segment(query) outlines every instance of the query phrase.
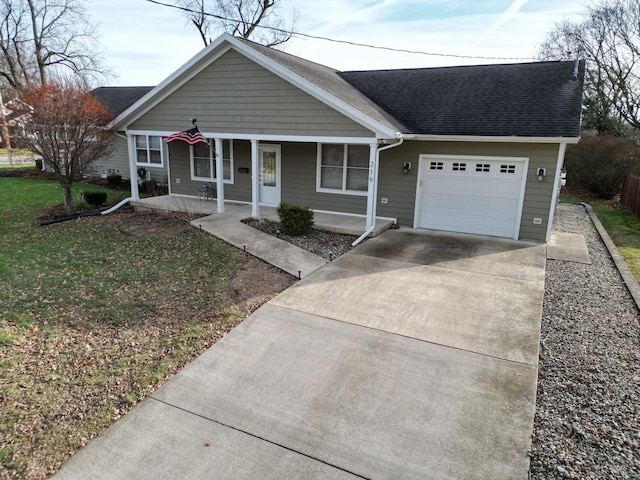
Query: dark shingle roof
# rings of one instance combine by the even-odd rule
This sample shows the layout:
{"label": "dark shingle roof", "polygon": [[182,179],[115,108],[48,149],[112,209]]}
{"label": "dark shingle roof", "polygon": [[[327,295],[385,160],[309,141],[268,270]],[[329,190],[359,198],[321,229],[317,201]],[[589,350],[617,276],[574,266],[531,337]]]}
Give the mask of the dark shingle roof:
{"label": "dark shingle roof", "polygon": [[584,72],[584,62],[580,63],[579,80],[573,80],[574,61],[511,64],[396,70],[340,72],[341,76],[407,128],[403,133],[434,135],[493,136],[552,137],[579,137],[579,132]]}
{"label": "dark shingle roof", "polygon": [[109,112],[114,118],[123,112],[141,98],[147,93],[155,87],[99,87],[90,92]]}

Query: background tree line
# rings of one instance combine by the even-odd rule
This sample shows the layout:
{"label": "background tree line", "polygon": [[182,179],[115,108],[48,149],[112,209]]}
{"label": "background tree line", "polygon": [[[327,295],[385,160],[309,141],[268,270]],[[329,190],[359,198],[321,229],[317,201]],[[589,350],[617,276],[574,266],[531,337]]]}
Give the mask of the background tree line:
{"label": "background tree line", "polygon": [[603,198],[610,199],[621,191],[624,176],[628,173],[640,174],[640,150],[638,146],[640,137],[640,0],[600,0],[587,7],[582,20],[578,21],[567,20],[555,25],[539,48],[538,58],[549,60],[563,60],[581,57],[587,59],[582,126],[584,132],[580,144],[568,146],[565,162],[569,185],[584,187]]}

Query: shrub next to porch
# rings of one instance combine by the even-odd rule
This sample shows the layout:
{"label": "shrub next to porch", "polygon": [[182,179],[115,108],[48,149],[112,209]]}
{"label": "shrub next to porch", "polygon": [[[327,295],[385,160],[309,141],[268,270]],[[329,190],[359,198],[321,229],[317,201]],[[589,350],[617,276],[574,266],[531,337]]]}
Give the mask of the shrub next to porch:
{"label": "shrub next to porch", "polygon": [[278,206],[277,211],[280,221],[280,228],[282,232],[288,235],[295,236],[303,235],[309,233],[314,224],[313,215],[313,211],[308,207],[283,202]]}

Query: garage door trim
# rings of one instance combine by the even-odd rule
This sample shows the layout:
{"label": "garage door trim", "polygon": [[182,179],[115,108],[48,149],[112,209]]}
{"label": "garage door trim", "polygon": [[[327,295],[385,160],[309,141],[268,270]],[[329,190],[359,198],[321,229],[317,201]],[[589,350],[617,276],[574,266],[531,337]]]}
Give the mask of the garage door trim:
{"label": "garage door trim", "polygon": [[512,238],[517,240],[519,236],[520,225],[521,223],[527,177],[529,158],[525,157],[491,156],[461,155],[431,154],[421,154],[419,156],[414,215],[414,228],[420,228],[421,209],[422,199],[422,181],[425,170],[430,162],[441,160],[447,162],[451,161],[462,162],[498,162],[521,163],[523,170],[520,187],[518,202],[517,216],[514,227]]}

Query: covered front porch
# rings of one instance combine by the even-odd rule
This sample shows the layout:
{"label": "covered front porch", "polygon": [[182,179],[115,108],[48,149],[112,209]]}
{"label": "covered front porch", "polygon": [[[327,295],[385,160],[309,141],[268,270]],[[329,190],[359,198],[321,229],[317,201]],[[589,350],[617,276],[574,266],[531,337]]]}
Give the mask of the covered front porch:
{"label": "covered front porch", "polygon": [[[229,201],[224,203],[224,212],[219,212],[216,200],[201,200],[191,197],[171,195],[151,197],[131,201],[131,205],[137,210],[155,210],[186,213],[196,215],[221,215],[237,217],[238,221],[252,216],[252,204]],[[332,213],[316,211],[314,215],[315,228],[328,231],[359,236],[366,232],[366,217],[357,215]],[[389,228],[395,223],[393,219],[376,217],[375,227],[370,234],[371,237],[378,235]],[[276,208],[261,206],[259,218],[278,221]]]}

